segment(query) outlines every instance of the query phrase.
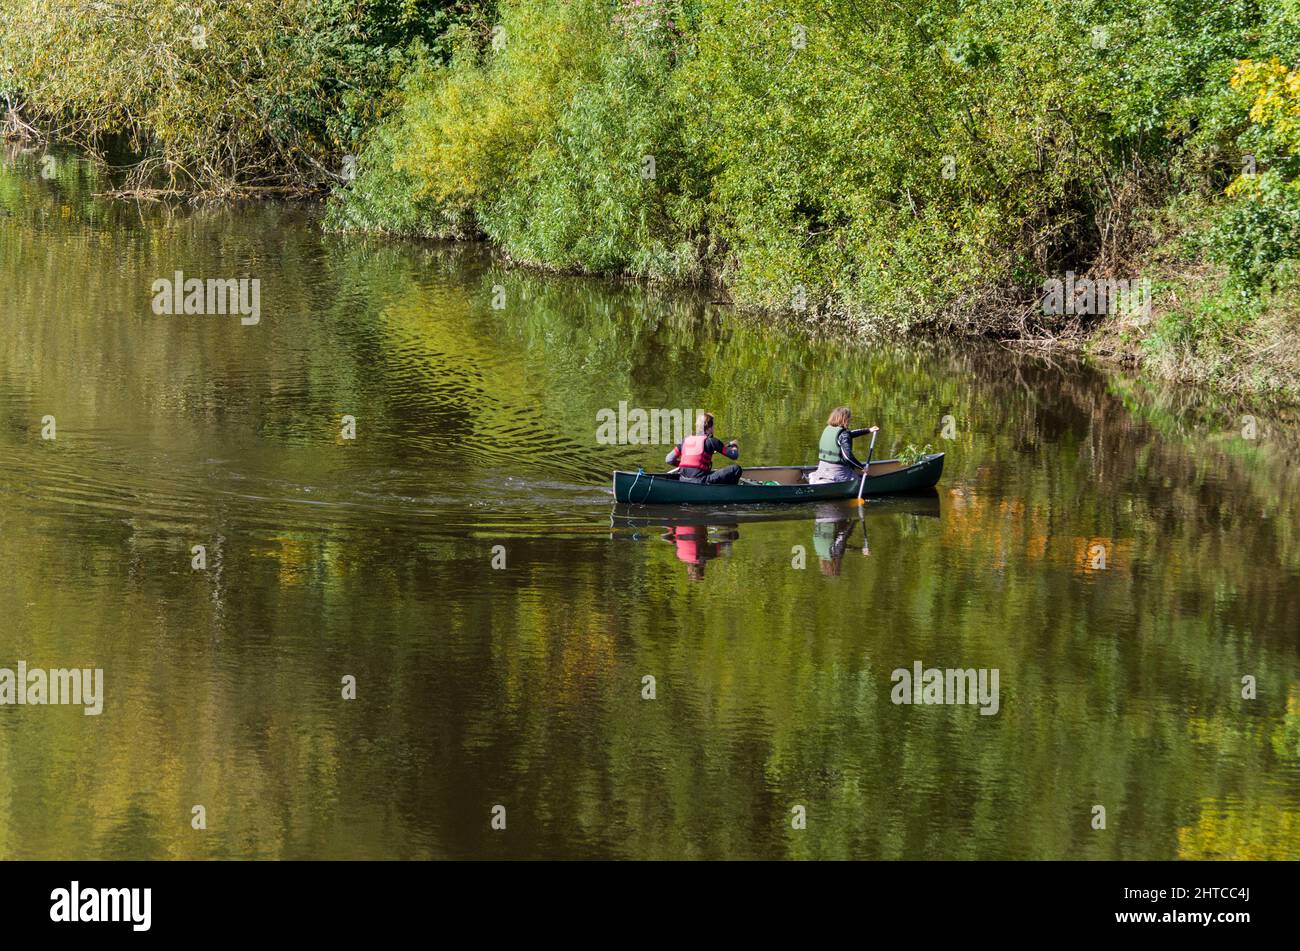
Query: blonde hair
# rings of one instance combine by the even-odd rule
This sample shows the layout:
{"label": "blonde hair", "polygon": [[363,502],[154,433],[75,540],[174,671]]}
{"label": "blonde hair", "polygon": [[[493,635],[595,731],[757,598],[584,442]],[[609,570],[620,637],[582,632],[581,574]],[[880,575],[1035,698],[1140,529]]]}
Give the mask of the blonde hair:
{"label": "blonde hair", "polygon": [[835,426],[847,428],[851,422],[852,414],[850,408],[846,406],[841,406],[835,408],[831,413],[827,421],[827,426]]}
{"label": "blonde hair", "polygon": [[695,419],[695,432],[698,434],[703,434],[707,428],[711,427],[714,422],[714,418],[711,413],[700,411]]}

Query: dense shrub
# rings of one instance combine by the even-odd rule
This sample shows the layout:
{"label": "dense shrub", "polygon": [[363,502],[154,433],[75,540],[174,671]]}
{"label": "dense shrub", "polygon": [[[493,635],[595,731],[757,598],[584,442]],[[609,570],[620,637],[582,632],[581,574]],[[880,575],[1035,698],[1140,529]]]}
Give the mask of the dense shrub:
{"label": "dense shrub", "polygon": [[445,0],[196,0],[182,5],[165,0],[0,0],[0,92],[24,121],[93,146],[118,136],[141,158],[133,182],[194,191],[277,184],[308,187],[343,174],[343,155],[355,147],[361,130],[375,120],[387,89],[401,70],[412,45],[436,57],[443,29],[470,7]]}
{"label": "dense shrub", "polygon": [[635,4],[611,16],[609,4],[590,0],[559,3],[520,0],[505,4],[493,42],[483,45],[467,37],[448,66],[425,68],[408,85],[401,110],[374,134],[361,156],[361,179],[334,209],[331,221],[340,227],[357,226],[407,234],[444,235],[460,231],[471,212],[478,227],[518,260],[555,268],[621,273],[688,281],[700,278],[706,239],[701,227],[707,178],[683,139],[689,108],[673,80],[682,48],[680,22],[671,19],[664,4]]}
{"label": "dense shrub", "polygon": [[1222,83],[1252,13],[1249,5],[1186,1],[1100,6],[1002,0],[976,4],[831,0],[715,0],[709,4],[691,79],[714,106],[707,134],[719,173],[712,213],[732,252],[726,273],[741,299],[769,306],[789,305],[793,285],[802,285],[825,307],[902,325],[925,319],[965,329],[1015,329],[1016,300],[1029,303],[1044,275],[1066,270],[1123,270],[1134,242],[1133,212],[1168,187],[1168,168],[1188,138],[1199,103]]}
{"label": "dense shrub", "polygon": [[1232,78],[1232,86],[1249,101],[1251,126],[1242,137],[1243,146],[1248,149],[1245,168],[1227,191],[1235,200],[1225,211],[1214,234],[1216,250],[1248,293],[1265,284],[1273,285],[1279,265],[1300,258],[1300,67],[1288,67],[1275,58],[1263,62],[1242,60]]}
{"label": "dense shrub", "polygon": [[[1223,190],[1236,170],[1235,138],[1245,127],[1243,111],[1228,84],[1236,60],[1278,37],[1250,0],[1163,0],[1081,5],[1049,0],[941,0],[624,0],[620,2],[504,0],[500,9],[504,48],[467,40],[450,66],[426,68],[406,89],[400,111],[372,135],[363,155],[361,180],[335,204],[335,224],[417,234],[459,234],[470,221],[519,260],[551,267],[682,278],[711,275],[742,305],[832,313],[896,327],[925,322],[966,330],[1027,331],[1046,321],[1035,305],[1042,279],[1068,269],[1126,274],[1142,241],[1140,212],[1180,189]],[[645,155],[655,156],[655,179],[636,174]]]}
{"label": "dense shrub", "polygon": [[701,278],[706,238],[702,232],[706,178],[682,138],[688,115],[672,82],[678,39],[667,21],[629,15],[611,27],[601,24],[605,37],[592,75],[576,86],[549,131],[528,154],[499,195],[479,209],[483,227],[518,258],[561,268],[619,272],[690,282]]}

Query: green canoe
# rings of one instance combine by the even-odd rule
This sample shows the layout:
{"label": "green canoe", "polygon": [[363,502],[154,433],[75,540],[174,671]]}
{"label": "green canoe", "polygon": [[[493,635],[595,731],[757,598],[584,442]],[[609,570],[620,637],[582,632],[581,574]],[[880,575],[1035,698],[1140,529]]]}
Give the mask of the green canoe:
{"label": "green canoe", "polygon": [[[808,484],[807,479],[816,466],[749,467],[743,471],[746,482],[776,484],[707,485],[680,481],[675,474],[617,471],[612,475],[616,502],[635,504],[722,504],[819,501],[855,498],[858,493],[860,478],[838,483]],[[937,484],[943,470],[944,453],[930,454],[912,465],[905,466],[896,460],[872,461],[863,494],[867,496],[908,492],[931,488]]]}

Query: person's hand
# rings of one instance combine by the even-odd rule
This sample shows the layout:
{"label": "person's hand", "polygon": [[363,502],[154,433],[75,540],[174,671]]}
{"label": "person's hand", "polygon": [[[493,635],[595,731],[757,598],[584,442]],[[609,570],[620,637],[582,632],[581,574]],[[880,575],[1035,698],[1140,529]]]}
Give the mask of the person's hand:
{"label": "person's hand", "polygon": [[728,446],[731,448],[739,449],[739,443],[737,439],[733,439],[729,441]]}
{"label": "person's hand", "polygon": [[872,433],[876,433],[880,430],[878,426],[871,426],[873,427],[869,427],[868,431]]}

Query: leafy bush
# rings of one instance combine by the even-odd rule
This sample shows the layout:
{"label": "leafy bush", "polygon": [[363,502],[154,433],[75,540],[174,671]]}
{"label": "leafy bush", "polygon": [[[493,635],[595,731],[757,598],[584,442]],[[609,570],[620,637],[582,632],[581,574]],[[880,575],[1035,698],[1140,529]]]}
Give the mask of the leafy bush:
{"label": "leafy bush", "polygon": [[[1104,11],[1051,1],[988,0],[978,5],[916,0],[625,0],[621,2],[506,0],[500,6],[503,49],[478,41],[462,43],[449,67],[429,67],[406,89],[400,111],[371,137],[363,153],[361,180],[337,201],[332,218],[338,225],[434,235],[462,230],[467,216],[518,260],[550,267],[689,279],[711,276],[742,306],[838,315],[896,328],[922,323],[966,330],[1020,331],[1045,320],[1033,307],[1044,275],[1123,267],[1140,237],[1136,213],[1173,187],[1172,173],[1227,182],[1220,153],[1238,132],[1225,81],[1261,14],[1250,0],[1166,0],[1113,3]],[[655,179],[637,174],[646,154],[655,156]]]}
{"label": "leafy bush", "polygon": [[[461,230],[468,214],[515,259],[554,268],[595,271],[691,281],[701,277],[704,173],[682,140],[688,109],[674,83],[681,34],[667,4],[647,1],[615,12],[598,0],[559,3],[517,0],[503,4],[491,45],[464,39],[448,66],[424,69],[407,88],[401,110],[371,136],[362,154],[358,184],[337,198],[329,219],[335,226],[442,236]],[[421,208],[422,224],[407,214],[386,215],[385,208]]]}
{"label": "leafy bush", "polygon": [[895,452],[894,457],[904,466],[911,466],[923,460],[934,453],[932,445],[928,443],[919,447],[912,443],[907,443],[902,449]]}
{"label": "leafy bush", "polygon": [[626,273],[692,283],[702,276],[699,230],[702,222],[705,178],[681,140],[686,114],[671,85],[675,52],[671,34],[662,23],[661,28],[639,25],[613,30],[599,56],[595,74],[576,87],[555,121],[554,130],[538,143],[498,198],[481,208],[482,227],[517,258],[563,269]]}
{"label": "leafy bush", "polygon": [[1007,329],[1016,299],[1026,303],[1045,274],[1122,265],[1133,239],[1132,211],[1159,188],[1193,106],[1219,78],[1221,59],[1238,49],[1241,24],[1251,19],[1251,5],[1166,0],[1152,5],[1112,4],[1108,12],[1049,2],[1024,3],[996,0],[976,5],[805,0],[717,0],[708,4],[692,79],[711,105],[705,142],[719,171],[712,214],[731,251],[725,274],[741,301],[786,308],[801,287],[814,306],[903,326],[922,320],[964,329]]}
{"label": "leafy bush", "polygon": [[118,135],[141,157],[133,182],[191,191],[280,184],[312,186],[342,174],[342,154],[354,148],[359,130],[373,121],[387,89],[405,64],[409,44],[437,53],[442,30],[465,6],[444,0],[198,0],[182,5],[166,0],[66,0],[0,0],[0,84],[9,106],[56,133],[94,146]]}
{"label": "leafy bush", "polygon": [[1267,61],[1240,61],[1230,83],[1250,102],[1249,115],[1251,125],[1241,139],[1248,150],[1244,172],[1226,190],[1236,200],[1226,209],[1213,235],[1213,248],[1249,293],[1266,284],[1274,286],[1279,264],[1300,258],[1300,67],[1289,67],[1274,57]]}

